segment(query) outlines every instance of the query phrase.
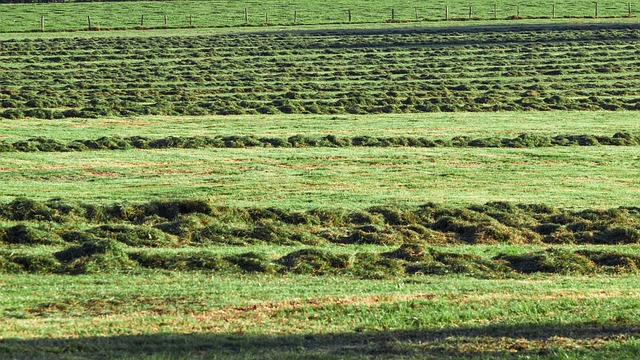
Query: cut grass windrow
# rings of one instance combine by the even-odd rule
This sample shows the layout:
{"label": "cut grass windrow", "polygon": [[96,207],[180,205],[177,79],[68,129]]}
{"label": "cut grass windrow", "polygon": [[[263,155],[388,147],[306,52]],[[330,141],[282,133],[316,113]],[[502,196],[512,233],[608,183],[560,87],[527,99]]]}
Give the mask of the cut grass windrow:
{"label": "cut grass windrow", "polygon": [[626,132],[617,132],[613,136],[591,135],[560,135],[552,136],[536,134],[521,134],[514,138],[500,138],[496,137],[474,138],[467,136],[458,136],[448,139],[432,139],[423,137],[401,136],[388,137],[362,136],[347,137],[331,135],[323,136],[295,135],[287,138],[269,137],[261,137],[249,135],[223,136],[210,137],[206,136],[185,137],[173,136],[162,138],[151,138],[142,136],[122,137],[107,136],[92,140],[76,140],[64,142],[53,139],[38,137],[12,143],[0,140],[0,152],[60,152],[98,150],[157,149],[182,148],[225,148],[270,147],[296,148],[305,147],[344,147],[355,146],[378,147],[424,147],[428,148],[441,147],[517,148],[534,148],[558,146],[597,146],[601,145],[622,146],[640,146],[640,135]]}
{"label": "cut grass windrow", "polygon": [[[267,273],[344,274],[375,278],[400,275],[460,273],[483,276],[505,276],[511,273],[585,273],[637,271],[640,257],[611,250],[570,250],[555,248],[522,254],[500,254],[488,260],[473,254],[462,254],[430,249],[434,245],[491,244],[550,245],[623,245],[640,244],[640,209],[631,207],[605,210],[568,211],[544,205],[518,205],[498,202],[461,208],[448,208],[432,203],[417,207],[379,206],[351,212],[337,209],[319,209],[302,212],[270,208],[240,208],[218,207],[204,201],[154,202],[143,204],[98,206],[54,200],[43,203],[21,198],[0,206],[0,217],[18,224],[0,228],[0,242],[9,249],[1,252],[1,269],[5,272],[22,272],[75,274],[108,271],[132,271],[139,267],[170,270],[237,271]],[[259,244],[304,247],[299,250],[276,256],[254,251],[221,255],[211,250],[211,246],[245,247]],[[326,251],[323,247],[337,245],[349,249],[365,246],[399,247],[394,250],[383,252],[352,251],[345,253]],[[26,251],[34,246],[52,246],[59,250],[33,253]]]}
{"label": "cut grass windrow", "polygon": [[547,248],[539,251],[514,254],[502,254],[486,259],[476,254],[445,251],[413,244],[406,244],[387,252],[358,251],[353,253],[334,253],[320,248],[308,247],[277,256],[251,251],[225,255],[212,250],[196,250],[177,252],[168,252],[145,250],[131,250],[114,240],[94,239],[58,251],[35,254],[23,251],[0,252],[0,273],[11,274],[23,273],[76,275],[83,274],[140,272],[145,269],[181,272],[188,271],[228,274],[236,273],[251,274],[296,274],[322,276],[349,276],[364,279],[402,278],[408,276],[448,275],[457,274],[485,278],[513,278],[528,274],[554,274],[579,275],[639,273],[640,256],[612,250],[571,250],[559,248]]}
{"label": "cut grass windrow", "polygon": [[0,228],[0,239],[3,243],[36,245],[37,244],[76,243],[98,238],[113,239],[131,246],[155,247],[198,246],[216,244],[240,246],[261,243],[284,245],[316,245],[322,243],[351,244],[394,245],[409,243],[428,245],[466,244],[640,244],[640,208],[626,207],[606,209],[567,210],[539,204],[516,204],[496,202],[457,208],[430,203],[415,207],[390,205],[373,207],[352,211],[330,208],[299,211],[274,208],[249,208],[217,206],[201,200],[159,201],[142,204],[115,204],[102,206],[54,199],[43,203],[24,198],[17,198],[11,202],[0,204],[0,220],[23,222],[13,226]]}
{"label": "cut grass windrow", "polygon": [[36,118],[47,119],[161,115],[178,116],[280,114],[363,114],[572,110],[639,110],[638,96],[640,65],[637,61],[639,31],[636,26],[628,24],[615,27],[602,26],[575,28],[534,27],[525,32],[504,28],[436,30],[426,28],[392,31],[386,30],[234,34],[190,36],[119,37],[29,39],[0,41],[0,117],[8,119]]}

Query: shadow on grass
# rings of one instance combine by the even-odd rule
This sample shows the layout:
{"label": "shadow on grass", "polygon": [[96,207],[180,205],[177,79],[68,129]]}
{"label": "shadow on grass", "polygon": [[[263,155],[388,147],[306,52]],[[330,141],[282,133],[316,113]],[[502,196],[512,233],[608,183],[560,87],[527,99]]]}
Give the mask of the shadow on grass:
{"label": "shadow on grass", "polygon": [[492,358],[640,358],[640,326],[605,326],[589,324],[554,325],[485,326],[438,330],[420,329],[401,331],[388,331],[295,335],[188,334],[125,335],[106,337],[91,337],[76,339],[0,339],[0,359],[70,359],[86,358],[109,359],[244,358],[278,359],[309,358],[319,359],[354,358],[467,358],[471,357]]}

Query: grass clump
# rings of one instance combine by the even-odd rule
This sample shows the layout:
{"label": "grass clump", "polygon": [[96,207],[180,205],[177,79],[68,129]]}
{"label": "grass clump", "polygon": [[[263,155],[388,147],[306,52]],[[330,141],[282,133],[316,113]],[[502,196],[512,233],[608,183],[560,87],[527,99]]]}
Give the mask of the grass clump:
{"label": "grass clump", "polygon": [[174,221],[163,222],[152,226],[153,227],[167,234],[175,236],[184,241],[190,240],[194,233],[211,223],[212,219],[205,215],[195,214],[184,216],[180,216]]}
{"label": "grass clump", "polygon": [[0,241],[11,244],[34,245],[49,245],[62,243],[61,237],[54,233],[40,230],[28,224],[20,224],[4,229],[5,230],[0,229]]}
{"label": "grass clump", "polygon": [[591,274],[596,272],[597,268],[596,264],[589,258],[577,252],[569,251],[571,250],[549,248],[543,251],[534,252],[516,255],[507,255],[501,254],[495,257],[494,260],[502,260],[507,262],[509,267],[518,272],[526,274],[535,273],[574,274]]}
{"label": "grass clump", "polygon": [[122,244],[112,239],[96,239],[84,243],[80,245],[70,247],[58,252],[54,253],[55,258],[62,263],[61,272],[67,274],[80,274],[89,273],[112,272],[134,268],[136,264],[128,256]]}
{"label": "grass clump", "polygon": [[22,197],[18,197],[12,201],[0,207],[0,215],[7,219],[17,221],[26,221],[30,220],[43,221],[51,221],[57,218],[55,212],[51,209],[43,204],[34,200]]}
{"label": "grass clump", "polygon": [[640,243],[640,231],[631,227],[617,226],[595,233],[589,237],[589,243],[598,244],[607,244],[611,245],[620,244],[636,244]]}
{"label": "grass clump", "polygon": [[245,236],[245,232],[236,230],[230,226],[222,224],[213,224],[203,228],[195,230],[191,233],[190,242],[195,245],[203,245],[212,244],[244,246],[255,243],[256,241]]}
{"label": "grass clump", "polygon": [[88,230],[89,233],[94,235],[99,238],[108,239],[112,239],[130,246],[153,247],[174,247],[178,245],[175,238],[155,228],[144,226],[114,225],[103,225],[98,227]]}
{"label": "grass clump", "polygon": [[367,226],[361,226],[356,228],[346,237],[339,239],[339,242],[345,244],[357,244],[364,245],[362,244],[379,245],[398,245],[403,243],[402,235],[395,233],[391,227],[383,226],[365,225]]}
{"label": "grass clump", "polygon": [[608,251],[580,250],[575,253],[586,257],[592,261],[598,266],[602,268],[604,271],[608,271],[616,273],[629,272],[637,272],[640,265],[640,255],[624,254],[618,252]]}
{"label": "grass clump", "polygon": [[[48,274],[56,272],[60,268],[61,264],[54,256],[50,254],[40,255],[32,254],[28,254],[30,255],[15,256],[10,259],[11,262],[18,265],[25,271],[30,273],[39,274]],[[2,267],[1,263],[0,267]]]}
{"label": "grass clump", "polygon": [[381,215],[384,219],[385,223],[392,225],[407,225],[416,223],[417,219],[415,213],[409,209],[398,208],[398,207],[391,205],[386,206],[378,206],[369,208],[367,211],[372,214],[377,214]]}
{"label": "grass clump", "polygon": [[199,252],[196,254],[182,254],[142,251],[139,251],[129,254],[129,258],[143,267],[153,269],[160,269],[174,271],[222,271],[229,269],[229,263],[223,259],[218,255],[206,252]]}
{"label": "grass clump", "polygon": [[231,255],[224,258],[226,261],[235,266],[241,271],[251,273],[267,273],[272,274],[278,271],[278,266],[265,254],[253,252],[248,252],[246,253]]}
{"label": "grass clump", "polygon": [[411,262],[425,261],[429,262],[434,260],[433,257],[429,251],[418,245],[414,244],[403,244],[397,249],[393,251],[382,253],[381,255],[388,258],[404,260],[404,261]]}
{"label": "grass clump", "polygon": [[205,200],[192,200],[168,201],[155,201],[142,205],[141,207],[147,217],[155,215],[170,220],[175,220],[181,215],[193,214],[196,213],[208,215],[212,213],[213,209],[211,205]]}
{"label": "grass clump", "polygon": [[272,244],[287,245],[295,245],[306,244],[311,245],[319,243],[321,241],[319,237],[315,235],[308,229],[302,226],[291,225],[273,220],[261,220],[247,230],[235,232],[236,234],[244,238],[248,238],[253,239],[259,242],[264,242]]}
{"label": "grass clump", "polygon": [[418,245],[412,244],[406,244],[393,251],[380,254],[389,258],[401,260],[406,262],[406,273],[412,275],[444,275],[453,273],[481,277],[495,277],[505,275],[511,271],[499,261],[485,260],[476,255],[470,254],[462,254],[437,251],[433,249],[426,249]]}
{"label": "grass clump", "polygon": [[504,263],[498,261],[484,260],[480,256],[472,254],[464,254],[433,251],[433,256],[436,262],[445,265],[448,273],[452,273],[486,277],[487,276],[492,277],[502,274],[508,273],[511,270],[506,267]]}
{"label": "grass clump", "polygon": [[397,259],[384,257],[380,254],[361,252],[356,254],[350,272],[356,276],[365,279],[385,279],[395,277],[400,277],[406,274],[403,261]]}
{"label": "grass clump", "polygon": [[367,211],[356,211],[352,212],[348,215],[348,219],[350,223],[357,225],[383,225],[384,220],[380,214],[373,214]]}
{"label": "grass clump", "polygon": [[316,249],[310,248],[299,250],[282,257],[276,262],[282,266],[281,271],[292,272],[298,274],[305,274],[318,275],[333,274],[342,272],[351,266],[351,257],[346,254],[335,255],[329,252]]}
{"label": "grass clump", "polygon": [[20,273],[24,271],[24,268],[18,264],[9,260],[9,259],[4,256],[0,255],[0,274],[15,274]]}

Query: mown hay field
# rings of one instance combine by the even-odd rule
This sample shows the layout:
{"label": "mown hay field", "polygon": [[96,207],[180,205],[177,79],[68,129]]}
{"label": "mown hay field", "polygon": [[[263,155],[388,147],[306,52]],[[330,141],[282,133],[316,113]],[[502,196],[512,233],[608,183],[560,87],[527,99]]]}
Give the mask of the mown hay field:
{"label": "mown hay field", "polygon": [[283,114],[358,114],[525,111],[576,110],[637,111],[639,31],[636,25],[561,25],[531,29],[527,27],[479,27],[390,29],[247,33],[192,36],[153,35],[130,37],[106,36],[15,39],[2,41],[0,72],[0,117],[13,120],[28,117],[48,119],[151,115],[185,116]]}
{"label": "mown hay field", "polygon": [[456,27],[454,32],[422,28],[241,33],[195,30],[191,33],[128,32],[2,36],[0,51],[0,358],[119,358],[130,359],[219,358],[578,358],[635,358],[640,351],[638,277],[640,265],[640,176],[636,25]]}

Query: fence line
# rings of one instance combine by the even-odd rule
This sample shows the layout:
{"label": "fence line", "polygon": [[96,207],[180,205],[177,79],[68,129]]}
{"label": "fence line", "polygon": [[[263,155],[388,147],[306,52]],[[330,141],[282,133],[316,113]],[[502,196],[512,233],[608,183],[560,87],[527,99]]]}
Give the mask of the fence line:
{"label": "fence line", "polygon": [[[499,9],[496,2],[491,5],[491,12],[484,18],[474,11],[473,5],[468,6],[466,16],[452,16],[451,10],[449,5],[444,5],[444,18],[430,18],[426,16],[420,16],[420,9],[414,6],[414,18],[398,19],[397,13],[395,7],[391,7],[390,16],[387,21],[397,22],[398,21],[408,22],[431,21],[443,21],[465,20],[470,19],[482,21],[483,20],[497,20],[499,10],[504,14],[507,7]],[[532,16],[521,13],[520,5],[511,5],[513,10],[515,7],[515,14],[504,18],[513,20],[522,19],[542,19],[546,18],[553,19],[557,19],[558,7],[555,3],[551,3],[551,12],[546,16],[542,15],[536,16]],[[601,15],[599,1],[594,2],[595,7],[592,15],[586,14],[573,15],[571,16],[566,15],[563,17],[586,18],[594,17],[598,19]],[[305,12],[298,9],[294,9],[292,15],[292,20],[289,25],[299,25],[299,15]],[[89,15],[87,17],[87,30],[98,30],[96,19]],[[632,5],[630,2],[626,4],[626,12],[617,16],[607,16],[617,18],[628,17],[632,17]],[[353,12],[350,7],[346,12],[346,17],[343,21],[350,24],[353,20]],[[143,28],[150,18],[143,13],[139,19],[139,27]],[[248,8],[244,8],[244,26],[251,26],[250,21]],[[265,26],[270,25],[269,12],[265,10],[264,17],[264,21],[261,25]],[[40,31],[45,32],[45,15],[40,16]],[[194,15],[188,15],[188,26],[193,27],[194,19]],[[168,26],[167,14],[162,15],[162,23],[164,27]],[[200,26],[216,27],[222,25],[210,24],[201,24]],[[54,20],[49,17],[47,23],[50,29]],[[279,25],[288,25],[287,23],[280,22]],[[131,29],[127,27],[121,27],[118,29]],[[177,24],[176,28],[182,27]]]}

